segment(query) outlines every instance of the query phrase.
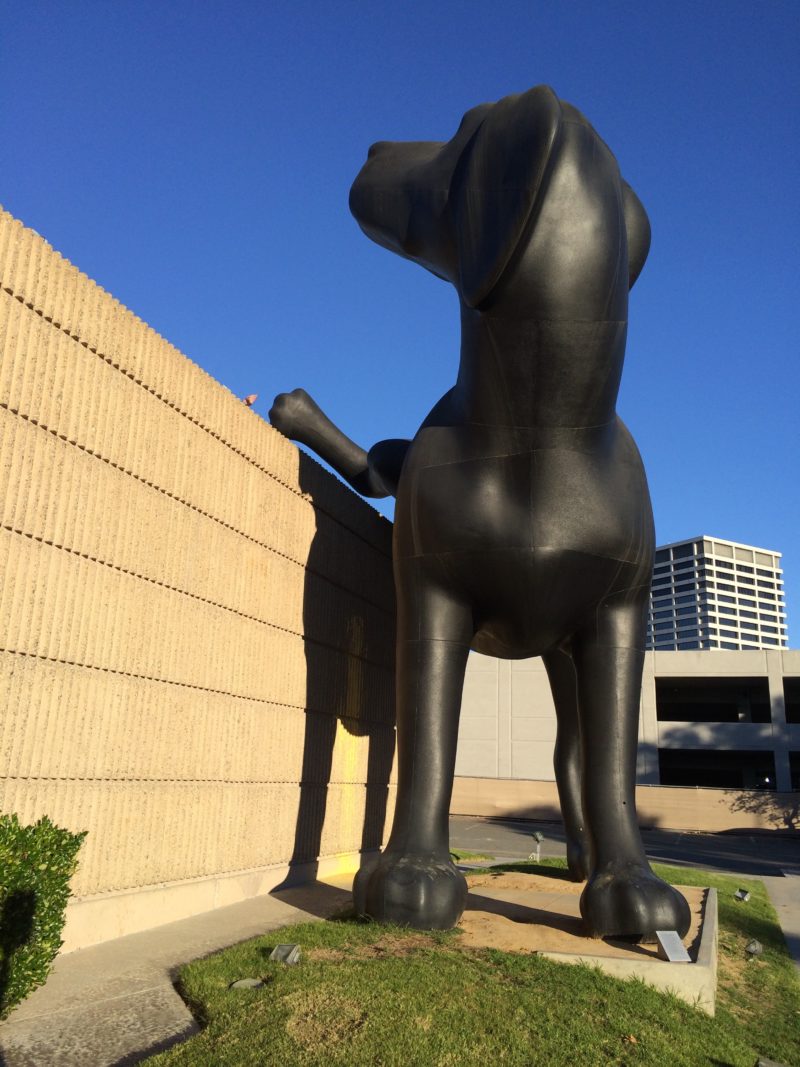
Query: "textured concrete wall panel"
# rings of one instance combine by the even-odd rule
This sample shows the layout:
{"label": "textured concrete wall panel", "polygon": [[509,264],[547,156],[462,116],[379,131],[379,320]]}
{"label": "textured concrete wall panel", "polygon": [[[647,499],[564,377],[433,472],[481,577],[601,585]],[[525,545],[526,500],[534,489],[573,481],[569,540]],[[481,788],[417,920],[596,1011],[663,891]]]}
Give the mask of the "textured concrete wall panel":
{"label": "textured concrete wall panel", "polygon": [[393,597],[389,524],[34,233],[0,210],[0,702],[0,804],[27,821],[44,814],[73,829],[89,829],[74,890],[88,897],[373,849],[380,842],[393,800]]}

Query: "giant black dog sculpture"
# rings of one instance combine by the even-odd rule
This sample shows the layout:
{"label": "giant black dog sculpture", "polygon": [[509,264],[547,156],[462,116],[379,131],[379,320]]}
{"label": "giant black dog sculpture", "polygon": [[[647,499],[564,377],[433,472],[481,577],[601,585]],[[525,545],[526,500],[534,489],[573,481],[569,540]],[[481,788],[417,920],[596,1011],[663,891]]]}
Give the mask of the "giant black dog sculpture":
{"label": "giant black dog sculpture", "polygon": [[456,924],[466,902],[466,884],[448,855],[448,820],[463,679],[469,649],[504,658],[543,656],[559,717],[555,764],[573,878],[589,877],[580,902],[584,919],[592,934],[649,937],[658,929],[688,930],[689,911],[684,898],[652,873],[643,851],[635,812],[634,789],[639,697],[654,535],[647,483],[638,450],[615,410],[625,346],[629,289],[642,268],[650,245],[649,221],[639,199],[622,179],[614,156],[583,115],[544,86],[469,110],[450,142],[376,143],[351,189],[350,208],[367,236],[454,284],[461,298],[461,358],[457,383],[434,407],[412,441],[381,441],[368,454],[339,432],[302,389],[277,397],[269,418],[282,433],[311,447],[366,496],[395,494],[394,567],[398,606],[397,662],[398,797],[391,839],[378,861],[360,871],[353,890],[358,908],[375,919],[441,929]]}

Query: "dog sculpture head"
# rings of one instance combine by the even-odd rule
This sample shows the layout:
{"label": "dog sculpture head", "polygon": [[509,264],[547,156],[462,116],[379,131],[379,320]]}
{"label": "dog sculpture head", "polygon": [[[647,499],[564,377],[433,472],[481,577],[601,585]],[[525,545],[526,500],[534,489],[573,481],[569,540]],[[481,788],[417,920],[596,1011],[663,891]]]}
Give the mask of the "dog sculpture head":
{"label": "dog sculpture head", "polygon": [[[574,107],[561,101],[548,86],[537,86],[521,94],[508,96],[495,103],[479,105],[466,113],[455,135],[449,142],[378,142],[370,148],[368,158],[350,190],[350,209],[364,232],[378,244],[421,265],[455,285],[466,305],[479,309],[499,284],[535,218],[538,200],[546,187],[548,162],[555,147],[565,113],[587,125],[587,121]],[[631,286],[642,267],[649,247],[649,232],[632,235],[629,228],[629,261]]]}

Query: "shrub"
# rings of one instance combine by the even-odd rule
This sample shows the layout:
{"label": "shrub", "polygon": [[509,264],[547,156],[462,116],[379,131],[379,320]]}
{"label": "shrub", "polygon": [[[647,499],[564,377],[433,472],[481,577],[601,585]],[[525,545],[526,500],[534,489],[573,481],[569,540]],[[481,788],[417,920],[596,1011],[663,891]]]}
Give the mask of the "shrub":
{"label": "shrub", "polygon": [[0,815],[0,1019],[5,1018],[13,1008],[46,979],[62,943],[60,936],[64,924],[66,905],[70,894],[69,881],[77,866],[77,854],[86,832],[74,833],[56,826],[45,816],[32,826],[21,826],[17,815]]}

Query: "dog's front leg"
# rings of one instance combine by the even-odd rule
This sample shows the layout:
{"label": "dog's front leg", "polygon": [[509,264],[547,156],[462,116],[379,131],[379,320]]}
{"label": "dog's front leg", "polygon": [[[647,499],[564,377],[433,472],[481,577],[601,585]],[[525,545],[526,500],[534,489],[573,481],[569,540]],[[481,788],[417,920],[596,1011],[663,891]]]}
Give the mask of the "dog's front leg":
{"label": "dog's front leg", "polygon": [[396,677],[397,707],[398,789],[393,827],[388,844],[380,858],[360,871],[353,886],[356,911],[377,920],[425,929],[448,929],[456,924],[465,907],[467,894],[466,880],[453,864],[449,850],[449,808],[452,789],[463,682],[473,630],[472,611],[438,584],[423,560],[401,560],[396,563],[395,577],[398,595],[398,623]]}
{"label": "dog's front leg", "polygon": [[324,413],[308,393],[301,389],[296,389],[291,392],[277,395],[269,414],[270,423],[284,435],[309,447],[344,478],[360,495],[376,498],[395,495],[401,470],[410,442],[404,439],[381,440],[367,452],[346,436]]}

